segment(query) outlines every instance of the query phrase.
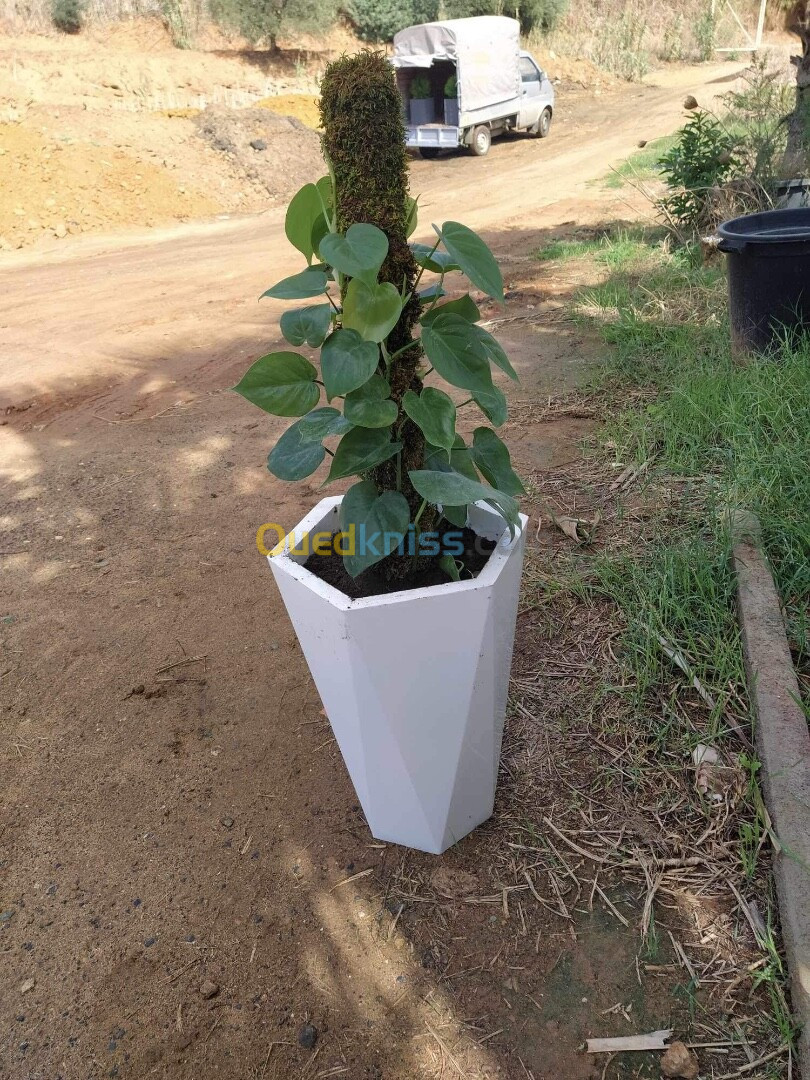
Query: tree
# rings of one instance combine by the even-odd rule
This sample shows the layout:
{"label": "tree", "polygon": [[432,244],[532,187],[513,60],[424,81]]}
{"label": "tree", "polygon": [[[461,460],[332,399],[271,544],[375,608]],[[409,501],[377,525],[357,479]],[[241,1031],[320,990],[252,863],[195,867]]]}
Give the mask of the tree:
{"label": "tree", "polygon": [[335,20],[337,7],[335,0],[212,0],[212,14],[215,20],[240,32],[254,45],[264,44],[274,51],[278,48],[278,39],[281,33],[288,29],[317,32],[326,32]]}
{"label": "tree", "polygon": [[787,175],[802,175],[807,168],[810,145],[810,0],[782,0],[786,29],[800,38],[802,49],[802,55],[790,57],[796,68],[796,97],[794,109],[788,119],[788,133],[784,164]]}

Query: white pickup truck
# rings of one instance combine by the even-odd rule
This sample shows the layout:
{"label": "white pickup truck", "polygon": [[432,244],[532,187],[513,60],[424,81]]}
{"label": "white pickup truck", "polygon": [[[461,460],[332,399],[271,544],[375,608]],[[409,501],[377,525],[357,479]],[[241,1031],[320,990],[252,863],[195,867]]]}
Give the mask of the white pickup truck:
{"label": "white pickup truck", "polygon": [[441,150],[467,146],[477,157],[488,153],[493,135],[512,130],[524,130],[542,139],[548,135],[554,110],[554,91],[549,79],[530,54],[520,49],[520,26],[516,20],[496,15],[426,23],[404,29],[394,36],[393,62],[406,116],[406,144],[419,150],[423,157],[435,158]]}

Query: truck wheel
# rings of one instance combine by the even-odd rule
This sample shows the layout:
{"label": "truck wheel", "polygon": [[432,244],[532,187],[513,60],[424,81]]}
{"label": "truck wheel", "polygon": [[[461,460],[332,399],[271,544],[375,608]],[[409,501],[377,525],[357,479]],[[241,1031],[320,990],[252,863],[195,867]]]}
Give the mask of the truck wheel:
{"label": "truck wheel", "polygon": [[533,134],[539,138],[546,138],[550,131],[552,116],[551,109],[546,107],[543,111],[536,125],[531,129]]}
{"label": "truck wheel", "polygon": [[470,147],[471,152],[476,156],[483,156],[487,154],[491,145],[491,133],[488,127],[483,125],[475,128],[473,132]]}
{"label": "truck wheel", "polygon": [[430,160],[436,159],[439,155],[440,149],[436,147],[423,147],[419,149],[420,156],[425,159]]}

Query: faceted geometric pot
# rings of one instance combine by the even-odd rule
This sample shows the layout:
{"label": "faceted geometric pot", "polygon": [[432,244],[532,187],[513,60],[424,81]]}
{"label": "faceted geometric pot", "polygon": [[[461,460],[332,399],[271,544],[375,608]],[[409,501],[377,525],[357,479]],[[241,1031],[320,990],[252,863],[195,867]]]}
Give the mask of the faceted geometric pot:
{"label": "faceted geometric pot", "polygon": [[269,555],[269,562],[374,838],[440,854],[489,817],[493,809],[514,637],[527,519],[523,514],[513,540],[499,515],[484,504],[470,507],[469,526],[479,535],[499,542],[476,579],[353,600],[304,568],[303,536],[338,531],[339,496],[322,500],[285,540],[283,552]]}

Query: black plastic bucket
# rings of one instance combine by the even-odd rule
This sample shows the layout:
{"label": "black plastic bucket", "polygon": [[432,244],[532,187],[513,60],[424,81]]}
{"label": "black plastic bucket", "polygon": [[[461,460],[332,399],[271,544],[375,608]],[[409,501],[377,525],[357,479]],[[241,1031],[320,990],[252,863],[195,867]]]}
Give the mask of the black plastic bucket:
{"label": "black plastic bucket", "polygon": [[734,353],[767,351],[783,332],[784,328],[810,329],[810,207],[769,211],[745,216],[725,222],[718,229],[719,249],[728,256],[729,310]]}

